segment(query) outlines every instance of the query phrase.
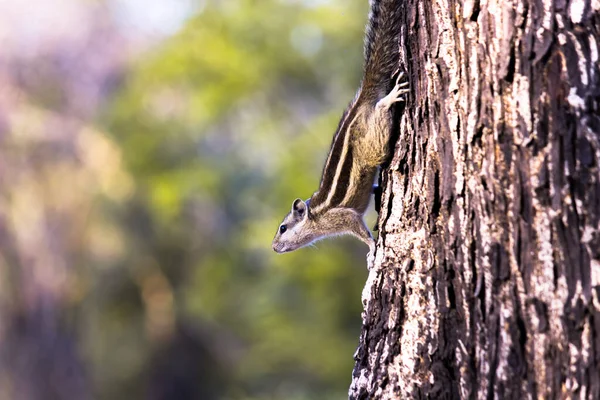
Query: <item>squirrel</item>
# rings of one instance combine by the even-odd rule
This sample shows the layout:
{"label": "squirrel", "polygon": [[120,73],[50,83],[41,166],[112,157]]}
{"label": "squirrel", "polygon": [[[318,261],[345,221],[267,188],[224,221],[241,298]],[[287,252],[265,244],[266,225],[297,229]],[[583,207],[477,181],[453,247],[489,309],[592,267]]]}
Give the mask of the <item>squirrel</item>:
{"label": "squirrel", "polygon": [[398,50],[400,30],[400,0],[371,0],[369,17],[366,29],[364,52],[364,72],[362,81],[353,101],[349,104],[340,121],[331,145],[318,190],[306,201],[299,199],[294,200],[290,211],[279,226],[272,244],[273,250],[278,253],[289,252],[308,245],[322,238],[345,234],[353,235],[369,245],[368,266],[369,270],[374,260],[375,241],[363,218],[369,203],[374,181],[380,166],[388,158],[393,121],[393,104],[405,101],[403,95],[409,92],[405,76],[398,68]]}

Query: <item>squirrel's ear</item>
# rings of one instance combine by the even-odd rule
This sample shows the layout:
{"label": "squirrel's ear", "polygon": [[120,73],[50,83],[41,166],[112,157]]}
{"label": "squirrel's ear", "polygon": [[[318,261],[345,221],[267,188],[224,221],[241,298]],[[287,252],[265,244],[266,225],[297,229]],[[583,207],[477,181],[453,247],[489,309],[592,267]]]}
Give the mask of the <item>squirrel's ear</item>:
{"label": "squirrel's ear", "polygon": [[299,199],[294,200],[293,204],[292,205],[292,213],[295,215],[302,217],[306,214],[307,205],[304,201],[298,198]]}

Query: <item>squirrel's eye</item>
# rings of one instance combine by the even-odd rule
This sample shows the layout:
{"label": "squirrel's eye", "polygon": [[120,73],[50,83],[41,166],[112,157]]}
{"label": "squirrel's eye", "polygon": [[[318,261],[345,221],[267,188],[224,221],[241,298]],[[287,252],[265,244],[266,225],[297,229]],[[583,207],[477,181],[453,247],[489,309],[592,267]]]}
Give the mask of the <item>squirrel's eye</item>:
{"label": "squirrel's eye", "polygon": [[287,228],[286,225],[281,225],[279,229],[280,233],[282,233],[286,232]]}

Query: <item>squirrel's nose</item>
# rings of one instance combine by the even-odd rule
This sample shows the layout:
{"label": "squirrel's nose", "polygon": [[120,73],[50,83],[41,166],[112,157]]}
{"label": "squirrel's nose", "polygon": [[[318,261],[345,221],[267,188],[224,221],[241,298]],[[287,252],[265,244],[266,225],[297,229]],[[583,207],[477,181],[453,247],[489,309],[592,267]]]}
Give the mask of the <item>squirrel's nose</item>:
{"label": "squirrel's nose", "polygon": [[284,253],[285,251],[285,247],[283,243],[277,242],[273,242],[272,247],[275,252],[280,253]]}

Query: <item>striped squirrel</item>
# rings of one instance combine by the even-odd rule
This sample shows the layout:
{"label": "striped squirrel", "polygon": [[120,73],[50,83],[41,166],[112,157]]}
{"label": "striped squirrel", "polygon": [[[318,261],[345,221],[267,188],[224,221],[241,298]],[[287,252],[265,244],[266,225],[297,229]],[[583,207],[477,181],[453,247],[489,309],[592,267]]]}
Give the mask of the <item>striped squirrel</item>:
{"label": "striped squirrel", "polygon": [[371,0],[369,19],[366,30],[364,53],[365,61],[363,78],[359,90],[341,118],[324,167],[319,189],[306,201],[299,199],[294,200],[290,211],[279,226],[272,245],[275,252],[282,253],[292,251],[310,244],[322,238],[344,234],[351,234],[369,245],[368,267],[371,267],[374,259],[375,241],[364,221],[363,216],[369,204],[373,184],[380,165],[388,158],[393,121],[392,104],[404,101],[403,95],[409,92],[403,73],[398,72],[398,51],[400,28],[400,0]]}

